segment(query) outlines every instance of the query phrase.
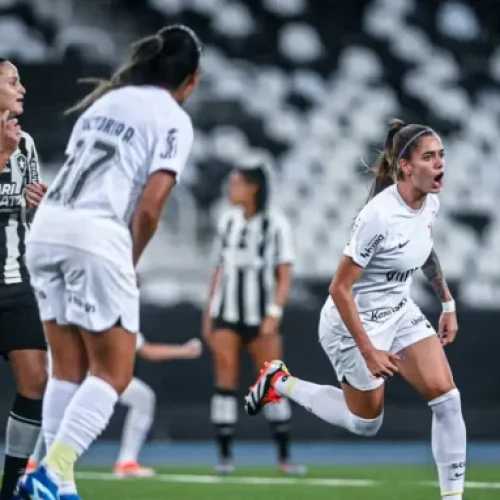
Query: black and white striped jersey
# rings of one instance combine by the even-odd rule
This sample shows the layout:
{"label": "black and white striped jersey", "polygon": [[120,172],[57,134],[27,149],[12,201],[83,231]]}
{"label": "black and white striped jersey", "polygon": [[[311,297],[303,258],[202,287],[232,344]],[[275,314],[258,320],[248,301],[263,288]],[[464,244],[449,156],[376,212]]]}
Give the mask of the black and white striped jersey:
{"label": "black and white striped jersey", "polygon": [[38,156],[33,139],[28,133],[22,132],[21,140],[18,147],[0,174],[0,295],[8,293],[8,285],[23,284],[29,285],[29,277],[25,262],[25,238],[29,225],[28,216],[26,208],[25,193],[26,184],[41,182],[40,169]]}
{"label": "black and white striped jersey", "polygon": [[232,208],[223,214],[219,222],[214,249],[215,262],[221,271],[220,278],[211,302],[210,316],[231,323],[239,323],[250,326],[258,326],[265,315],[268,307],[274,303],[276,267],[281,264],[294,264],[294,248],[292,232],[288,221],[280,214],[270,211],[257,214],[250,219],[245,218],[242,209]]}

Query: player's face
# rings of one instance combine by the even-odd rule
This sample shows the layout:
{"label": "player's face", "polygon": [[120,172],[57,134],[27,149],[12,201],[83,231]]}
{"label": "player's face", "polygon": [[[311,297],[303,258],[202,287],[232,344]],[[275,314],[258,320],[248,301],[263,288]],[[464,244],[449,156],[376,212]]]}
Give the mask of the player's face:
{"label": "player's face", "polygon": [[405,175],[405,179],[412,183],[415,188],[421,192],[426,194],[433,193],[439,193],[443,185],[444,169],[444,150],[440,138],[434,135],[422,137],[418,142],[409,161],[401,161],[401,167]]}
{"label": "player's face", "polygon": [[252,202],[255,196],[255,186],[247,181],[239,172],[233,172],[230,177],[229,184],[229,196],[230,200],[233,205],[246,205]]}
{"label": "player's face", "polygon": [[19,75],[17,69],[14,65],[7,61],[1,64],[0,65],[0,111],[9,111],[11,115],[20,115],[23,111],[23,101],[26,92],[20,81]]}

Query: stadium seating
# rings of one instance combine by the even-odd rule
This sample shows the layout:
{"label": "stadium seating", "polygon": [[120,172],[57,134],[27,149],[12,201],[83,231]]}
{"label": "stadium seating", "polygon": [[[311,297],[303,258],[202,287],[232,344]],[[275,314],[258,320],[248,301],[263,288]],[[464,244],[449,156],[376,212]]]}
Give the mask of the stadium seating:
{"label": "stadium seating", "polygon": [[[133,17],[138,35],[174,21],[193,25],[205,42],[200,90],[187,106],[197,128],[196,143],[182,189],[176,192],[160,232],[143,265],[146,277],[145,297],[162,301],[185,299],[199,301],[205,290],[200,281],[208,275],[208,248],[217,215],[223,206],[224,178],[238,159],[254,155],[263,157],[273,170],[273,203],[292,219],[297,236],[297,274],[302,287],[329,280],[348,234],[350,225],[366,194],[369,179],[362,164],[371,162],[384,138],[388,119],[395,117],[432,126],[443,136],[447,154],[447,169],[440,216],[435,229],[436,247],[460,300],[472,307],[497,307],[500,302],[500,264],[497,257],[500,244],[500,224],[497,213],[500,179],[498,134],[500,110],[500,51],[496,47],[493,7],[489,2],[470,3],[405,0],[352,0],[348,2],[322,2],[318,0],[211,0],[117,0],[108,2],[109,13],[126,9]],[[38,16],[32,2],[4,2],[0,2],[0,28],[12,36],[2,38],[3,53],[17,60],[30,95],[24,126],[33,133],[43,157],[52,162],[59,159],[72,121],[60,119],[63,109],[82,92],[73,83],[79,76],[104,75],[115,63],[116,48],[106,31],[69,29],[55,17]],[[431,296],[423,285],[415,290],[420,300],[429,303]],[[173,256],[166,264],[164,257],[166,252]]]}

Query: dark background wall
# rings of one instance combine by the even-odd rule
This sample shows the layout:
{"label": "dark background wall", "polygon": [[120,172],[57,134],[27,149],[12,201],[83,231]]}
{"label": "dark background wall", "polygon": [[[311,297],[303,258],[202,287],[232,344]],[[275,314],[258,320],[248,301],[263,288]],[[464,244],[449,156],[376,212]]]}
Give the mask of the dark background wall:
{"label": "dark background wall", "polygon": [[[462,394],[469,439],[500,439],[500,368],[499,364],[500,338],[498,328],[500,312],[467,311],[459,315],[460,331],[456,343],[448,347],[447,351],[457,384]],[[213,390],[211,357],[206,351],[200,360],[163,363],[159,364],[138,360],[136,374],[154,388],[158,398],[157,416],[152,432],[152,439],[207,439],[211,437],[209,417],[209,401]],[[287,364],[294,375],[321,384],[337,384],[335,373],[317,340],[318,311],[306,311],[294,308],[287,311],[283,326]],[[396,377],[387,384],[387,404],[385,424],[380,435],[383,439],[425,439],[430,433],[430,413],[425,402],[400,378]],[[170,308],[143,307],[142,329],[151,342],[181,342],[199,334],[200,310],[190,305],[182,305]],[[293,418],[296,438],[305,439],[355,439],[346,433],[320,421],[297,406]],[[243,389],[242,392],[238,436],[244,439],[262,439],[268,436],[268,428],[264,419],[247,417],[243,410]],[[0,401],[0,429],[4,426],[14,392],[11,374],[7,363],[0,363],[0,378],[3,386]],[[118,438],[124,413],[123,408],[119,408],[103,437]],[[247,388],[254,378],[253,368],[245,355],[241,375],[241,388]],[[437,315],[428,314],[436,325]]]}

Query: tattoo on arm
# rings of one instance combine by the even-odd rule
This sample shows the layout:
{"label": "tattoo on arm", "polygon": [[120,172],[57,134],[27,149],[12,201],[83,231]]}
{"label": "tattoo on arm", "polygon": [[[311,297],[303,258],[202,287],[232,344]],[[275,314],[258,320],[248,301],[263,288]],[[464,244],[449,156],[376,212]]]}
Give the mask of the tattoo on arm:
{"label": "tattoo on arm", "polygon": [[450,299],[450,293],[445,279],[443,273],[439,259],[434,249],[432,249],[430,256],[422,267],[422,271],[439,299],[441,302],[445,302]]}

